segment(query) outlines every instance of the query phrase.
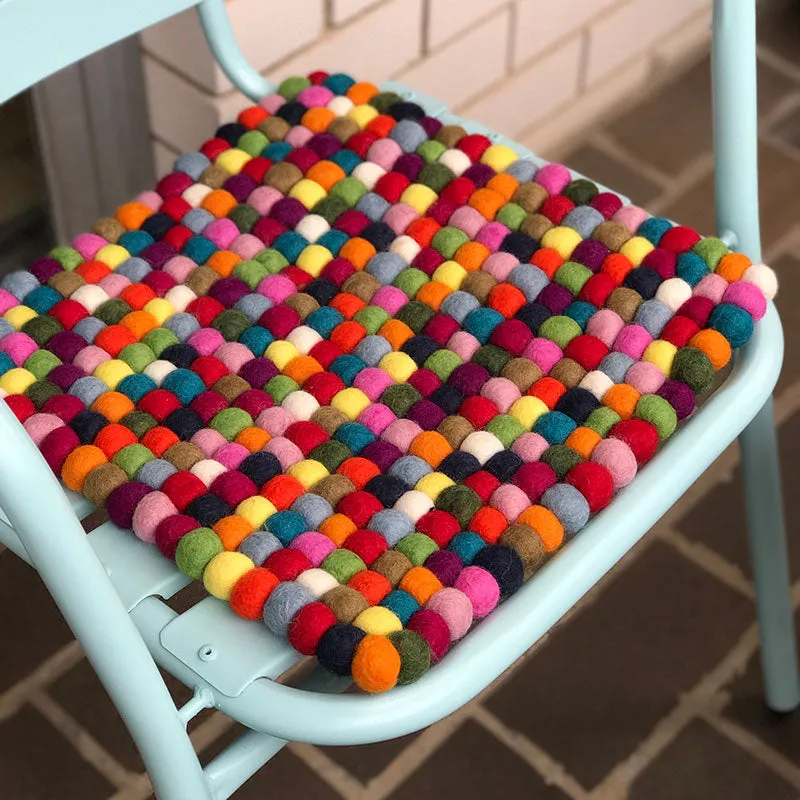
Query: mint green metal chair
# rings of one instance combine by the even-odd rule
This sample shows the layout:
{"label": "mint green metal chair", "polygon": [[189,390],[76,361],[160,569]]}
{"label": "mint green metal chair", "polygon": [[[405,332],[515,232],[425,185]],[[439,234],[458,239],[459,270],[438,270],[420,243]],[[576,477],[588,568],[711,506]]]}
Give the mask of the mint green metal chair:
{"label": "mint green metal chair", "polygon": [[[227,798],[290,740],[336,745],[364,743],[400,736],[429,725],[467,703],[539,639],[613,567],[736,437],[740,437],[768,706],[780,712],[794,709],[800,699],[771,393],[781,366],[783,343],[778,315],[771,304],[755,335],[741,353],[727,382],[604,512],[516,594],[473,631],[418,683],[377,696],[341,695],[349,683],[317,668],[296,688],[274,680],[302,658],[288,644],[234,616],[226,605],[209,597],[180,615],[163,602],[186,586],[189,580],[154,548],[107,523],[85,536],[79,521],[90,509],[83,497],[63,490],[28,436],[4,403],[0,405],[0,541],[38,570],[125,721],[145,761],[158,796],[167,800]],[[252,99],[269,94],[271,85],[249,66],[237,48],[221,0],[145,0],[111,5],[100,0],[0,0],[0,101],[4,101],[70,63],[180,11],[196,6],[213,52],[234,84]],[[756,149],[755,0],[715,0],[713,68],[718,235],[756,260],[760,258]],[[251,729],[202,769],[185,730],[188,721],[205,707],[216,707]],[[157,669],[157,663],[195,691],[183,708],[176,708]],[[442,104],[394,84],[387,85],[436,115],[454,121]],[[531,153],[480,126],[462,121],[469,131],[481,131],[535,159]]]}

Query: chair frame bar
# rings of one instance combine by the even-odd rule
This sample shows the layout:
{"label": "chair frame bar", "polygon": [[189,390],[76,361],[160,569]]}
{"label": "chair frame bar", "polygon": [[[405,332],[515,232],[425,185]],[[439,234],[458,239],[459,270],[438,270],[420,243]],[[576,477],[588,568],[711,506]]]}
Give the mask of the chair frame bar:
{"label": "chair frame bar", "polygon": [[[291,739],[322,744],[356,744],[395,737],[431,724],[466,703],[539,639],[627,553],[732,440],[740,434],[768,704],[781,712],[795,708],[800,698],[775,433],[770,393],[780,372],[783,338],[777,313],[771,303],[751,342],[738,357],[731,377],[697,414],[689,430],[682,430],[625,491],[549,564],[479,626],[418,683],[378,696],[338,696],[348,684],[318,669],[297,689],[266,680],[256,681],[235,697],[224,696],[163,646],[160,633],[177,615],[157,597],[147,597],[129,610],[121,600],[60,485],[6,404],[0,403],[0,503],[11,524],[0,523],[0,539],[38,570],[128,727],[146,763],[157,795],[164,800],[218,800],[229,796]],[[757,191],[755,0],[715,0],[713,61],[717,207],[719,231],[756,260],[760,258]],[[236,86],[253,99],[273,88],[246,61],[236,44],[221,0],[178,3],[172,6],[197,7],[213,53]],[[211,703],[251,729],[202,769],[185,728],[186,716]],[[194,689],[196,699],[183,712],[176,708],[156,667],[156,662]],[[0,21],[14,4],[47,0],[0,0]],[[55,59],[42,66],[35,81],[57,68]],[[143,0],[157,21],[156,0]],[[95,50],[116,39],[97,37]]]}

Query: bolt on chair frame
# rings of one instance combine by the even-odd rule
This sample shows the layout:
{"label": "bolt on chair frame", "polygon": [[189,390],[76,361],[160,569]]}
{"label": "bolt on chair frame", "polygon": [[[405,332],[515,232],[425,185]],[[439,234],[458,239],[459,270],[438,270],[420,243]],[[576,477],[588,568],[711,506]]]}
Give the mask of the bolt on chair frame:
{"label": "bolt on chair frame", "polygon": [[[727,382],[671,441],[605,511],[517,593],[474,630],[418,683],[377,696],[339,696],[348,683],[317,668],[297,689],[257,677],[275,677],[300,658],[278,641],[259,654],[257,670],[227,683],[220,673],[243,655],[253,645],[252,626],[242,636],[227,608],[211,598],[204,601],[199,632],[162,602],[189,582],[157,551],[107,523],[87,537],[78,518],[89,509],[82,497],[67,495],[5,403],[0,405],[0,541],[38,570],[122,716],[143,757],[158,796],[166,800],[227,798],[290,740],[342,745],[371,742],[406,734],[437,721],[473,698],[545,633],[613,567],[736,437],[740,437],[767,704],[780,713],[795,709],[800,698],[787,553],[771,393],[781,368],[783,332],[772,304],[751,341],[741,353]],[[196,6],[212,52],[235,85],[253,100],[270,93],[272,86],[249,65],[237,47],[221,0],[148,0],[119,4],[112,14],[101,0],[0,0],[0,102],[70,63],[181,10]],[[717,224],[720,236],[756,261],[761,257],[758,219],[755,0],[714,0],[713,65]],[[251,729],[202,769],[186,731],[186,722],[205,707],[217,707]],[[443,105],[396,84],[385,84],[424,106],[427,112],[491,136],[530,158],[536,156],[483,127],[448,115]],[[156,667],[156,662],[196,692],[182,709],[176,708]],[[221,644],[197,646],[209,625]]]}

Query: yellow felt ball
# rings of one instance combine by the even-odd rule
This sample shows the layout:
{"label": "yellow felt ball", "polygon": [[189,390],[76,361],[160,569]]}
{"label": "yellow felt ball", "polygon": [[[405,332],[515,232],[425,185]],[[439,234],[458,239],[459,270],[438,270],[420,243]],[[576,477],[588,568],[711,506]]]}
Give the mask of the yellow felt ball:
{"label": "yellow felt ball", "polygon": [[408,186],[401,195],[400,202],[409,206],[421,216],[425,214],[437,198],[437,194],[429,187],[422,184],[415,183]]}
{"label": "yellow felt ball", "polygon": [[454,261],[445,261],[433,273],[431,280],[442,283],[452,290],[457,292],[468,273],[461,265]]}
{"label": "yellow felt ball", "polygon": [[203,583],[207,591],[213,596],[226,601],[230,599],[231,593],[235,585],[242,576],[255,568],[254,561],[244,554],[234,551],[227,551],[215,555],[207,565],[203,573]]}
{"label": "yellow felt ball", "polygon": [[441,492],[450,486],[454,485],[454,481],[442,472],[432,472],[422,477],[416,484],[415,489],[422,492],[429,497],[435,502]]}
{"label": "yellow felt ball", "polygon": [[395,383],[405,383],[418,368],[416,363],[408,354],[399,351],[388,353],[382,357],[377,366],[388,374]]}
{"label": "yellow felt ball", "polygon": [[35,375],[26,369],[20,367],[9,370],[0,376],[0,388],[9,394],[23,394],[37,380]]}
{"label": "yellow felt ball", "polygon": [[287,472],[290,476],[298,480],[304,489],[308,490],[324,478],[330,476],[329,472],[322,463],[314,459],[306,459],[290,466]]}
{"label": "yellow felt ball", "polygon": [[119,359],[110,359],[96,366],[93,374],[102,381],[112,390],[116,389],[117,385],[126,377],[133,374],[133,371],[127,363]]}
{"label": "yellow felt ball", "polygon": [[482,155],[480,161],[489,166],[497,172],[503,172],[513,163],[519,158],[516,152],[511,148],[505,145],[499,144],[494,144],[487,148]]}
{"label": "yellow felt ball", "polygon": [[573,251],[582,240],[580,233],[572,228],[561,226],[557,226],[545,232],[541,239],[541,243],[543,247],[551,248],[556,250],[562,258],[569,259]]}
{"label": "yellow felt ball", "polygon": [[103,263],[113,270],[117,268],[122,262],[130,258],[130,253],[122,246],[115,244],[109,244],[100,248],[95,255],[93,259]]}
{"label": "yellow felt ball", "polygon": [[336,393],[331,401],[331,405],[340,411],[352,421],[355,421],[358,417],[371,403],[369,397],[360,390],[354,387],[350,387]]}
{"label": "yellow felt ball", "polygon": [[266,520],[277,511],[273,503],[263,496],[258,495],[248,498],[240,502],[235,509],[235,513],[246,520],[251,525],[254,530],[261,528]]}
{"label": "yellow felt ball", "polygon": [[152,315],[157,322],[159,326],[163,326],[163,323],[176,313],[176,310],[170,302],[163,298],[154,298],[144,306],[143,310]]}
{"label": "yellow felt ball", "polygon": [[536,421],[545,413],[549,411],[548,407],[541,398],[530,396],[523,396],[518,399],[512,404],[507,413],[521,423],[527,430],[531,430]]}
{"label": "yellow felt ball", "polygon": [[639,236],[633,236],[624,243],[619,251],[623,255],[628,258],[634,266],[639,266],[644,258],[654,249],[654,245],[650,241],[643,237]]}
{"label": "yellow felt ball", "polygon": [[293,359],[299,355],[296,347],[289,342],[282,340],[271,343],[263,355],[275,364],[281,370]]}
{"label": "yellow felt ball", "polygon": [[220,153],[216,159],[215,164],[219,166],[232,175],[239,174],[247,162],[251,160],[252,156],[246,152],[238,148],[230,148]]}
{"label": "yellow felt ball", "polygon": [[34,310],[27,306],[23,305],[18,305],[5,312],[3,318],[13,326],[18,332],[25,324],[38,315]]}
{"label": "yellow felt ball", "polygon": [[346,115],[355,122],[362,130],[374,119],[379,116],[379,112],[373,106],[366,104],[354,106]]}
{"label": "yellow felt ball", "polygon": [[313,180],[305,178],[297,182],[290,190],[289,196],[298,200],[304,205],[306,209],[311,209],[319,202],[326,197],[326,191],[320,184]]}
{"label": "yellow felt ball", "polygon": [[382,606],[373,606],[364,610],[354,619],[353,624],[368,634],[388,636],[391,633],[402,630],[402,621],[389,609]]}
{"label": "yellow felt ball", "polygon": [[677,352],[677,348],[669,342],[662,340],[654,340],[648,345],[643,354],[642,360],[652,363],[668,378],[671,373],[673,361]]}
{"label": "yellow felt ball", "polygon": [[329,250],[322,245],[312,244],[304,248],[296,260],[296,265],[314,277],[318,277],[326,265],[332,260],[333,256]]}

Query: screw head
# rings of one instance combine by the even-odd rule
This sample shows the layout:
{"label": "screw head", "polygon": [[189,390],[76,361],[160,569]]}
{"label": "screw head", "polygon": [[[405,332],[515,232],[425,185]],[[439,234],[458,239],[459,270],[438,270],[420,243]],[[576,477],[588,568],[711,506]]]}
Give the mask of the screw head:
{"label": "screw head", "polygon": [[198,652],[198,656],[201,661],[208,662],[215,660],[217,656],[216,648],[209,644],[208,644],[201,647]]}

